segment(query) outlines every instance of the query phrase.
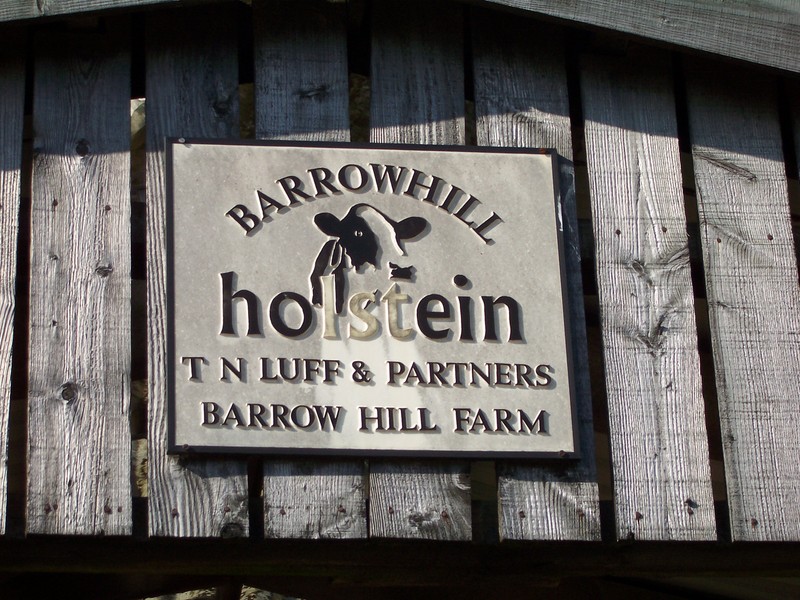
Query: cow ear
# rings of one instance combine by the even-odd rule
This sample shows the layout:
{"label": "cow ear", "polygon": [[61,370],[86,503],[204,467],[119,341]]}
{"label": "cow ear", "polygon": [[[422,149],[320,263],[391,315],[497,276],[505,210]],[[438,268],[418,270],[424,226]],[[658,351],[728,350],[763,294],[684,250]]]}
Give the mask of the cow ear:
{"label": "cow ear", "polygon": [[409,217],[396,223],[394,227],[397,238],[403,240],[411,239],[422,233],[428,227],[428,221],[421,217]]}
{"label": "cow ear", "polygon": [[341,234],[341,222],[337,217],[330,213],[319,213],[314,218],[315,225],[323,232],[334,237],[339,237]]}

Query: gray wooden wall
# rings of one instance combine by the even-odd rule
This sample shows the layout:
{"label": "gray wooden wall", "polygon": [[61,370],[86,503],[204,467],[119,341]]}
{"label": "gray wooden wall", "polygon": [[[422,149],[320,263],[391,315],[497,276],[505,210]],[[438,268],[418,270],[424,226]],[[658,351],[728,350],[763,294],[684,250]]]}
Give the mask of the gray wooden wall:
{"label": "gray wooden wall", "polygon": [[[796,160],[800,152],[800,85],[787,76],[576,31],[535,20],[451,2],[383,1],[374,4],[254,0],[251,6],[239,4],[169,10],[12,27],[0,43],[0,496],[0,527],[13,524],[30,534],[129,535],[138,527],[154,537],[397,538],[436,540],[582,540],[619,539],[701,541],[800,541],[800,432],[795,424],[800,394],[800,293],[793,227],[800,217]],[[569,463],[328,459],[177,458],[166,454],[164,138],[168,136],[348,142],[352,134],[372,142],[557,148],[564,211],[573,349],[583,459]],[[143,155],[131,141],[131,95],[143,96],[147,139]],[[146,265],[146,283],[135,273]],[[135,217],[146,211],[146,228]],[[146,348],[135,342],[146,331]]]}

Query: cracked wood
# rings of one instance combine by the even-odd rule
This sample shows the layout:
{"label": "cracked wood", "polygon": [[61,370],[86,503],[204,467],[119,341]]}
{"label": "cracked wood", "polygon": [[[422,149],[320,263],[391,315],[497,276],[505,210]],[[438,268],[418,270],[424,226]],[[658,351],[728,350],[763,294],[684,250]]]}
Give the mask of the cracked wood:
{"label": "cracked wood", "polygon": [[800,540],[800,509],[796,500],[800,490],[800,431],[796,428],[798,391],[800,387],[800,295],[779,118],[776,82],[773,78],[696,60],[687,69],[687,96],[712,341],[732,536],[734,540],[755,541]]}
{"label": "cracked wood", "polygon": [[637,50],[637,55],[615,58],[583,57],[581,73],[587,159],[596,251],[596,265],[608,404],[617,534],[619,539],[676,540],[713,540],[716,533],[695,321],[670,62],[665,54]]}
{"label": "cracked wood", "polygon": [[129,85],[130,78],[129,29],[126,21],[110,23],[106,33],[40,34],[36,46],[33,116],[35,133],[32,185],[27,533],[54,534],[125,535],[131,532],[130,433],[130,169],[128,149],[130,144]]}

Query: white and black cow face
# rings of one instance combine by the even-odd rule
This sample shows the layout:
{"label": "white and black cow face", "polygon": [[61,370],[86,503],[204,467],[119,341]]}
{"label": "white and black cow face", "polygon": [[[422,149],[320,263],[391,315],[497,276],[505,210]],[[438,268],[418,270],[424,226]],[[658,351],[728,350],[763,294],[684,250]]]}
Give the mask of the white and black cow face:
{"label": "white and black cow face", "polygon": [[330,213],[320,213],[315,216],[314,222],[321,231],[332,237],[337,238],[337,242],[350,260],[353,267],[358,269],[366,262],[376,267],[379,249],[377,236],[364,218],[351,209],[344,218],[340,220],[334,215]]}
{"label": "white and black cow face", "polygon": [[[404,243],[420,236],[430,225],[423,217],[409,217],[400,221],[395,221],[371,205],[362,203],[352,206],[342,220],[330,213],[318,213],[314,219],[316,226],[324,233],[334,238],[325,243],[317,256],[311,276],[312,302],[316,305],[322,305],[321,276],[333,275],[337,314],[341,313],[346,290],[346,270],[352,267],[358,271],[365,263],[381,270],[382,256],[391,249],[383,247],[391,244],[399,255],[406,256]],[[413,267],[387,263],[391,270],[390,277],[399,278],[410,278]]]}

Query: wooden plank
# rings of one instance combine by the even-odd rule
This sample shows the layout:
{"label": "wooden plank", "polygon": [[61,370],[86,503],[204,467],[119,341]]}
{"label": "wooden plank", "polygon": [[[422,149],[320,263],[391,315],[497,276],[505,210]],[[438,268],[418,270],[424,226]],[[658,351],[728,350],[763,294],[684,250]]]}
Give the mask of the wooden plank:
{"label": "wooden plank", "polygon": [[185,3],[186,0],[4,0],[0,5],[0,22],[20,20],[43,17],[112,9],[170,3]]}
{"label": "wooden plank", "polygon": [[[390,143],[445,144],[457,145],[465,142],[464,116],[463,13],[457,4],[441,3],[433,4],[416,1],[410,2],[387,1],[374,6],[372,50],[371,142]],[[470,469],[467,461],[447,461],[427,462],[382,460],[370,462],[370,536],[458,540],[471,540]]]}
{"label": "wooden plank", "polygon": [[[254,4],[256,134],[260,139],[349,142],[347,42],[345,16],[340,7],[313,1],[287,3],[273,0]],[[366,538],[366,475],[363,461],[357,459],[327,460],[289,460],[265,459],[264,464],[264,494],[265,536],[280,538]]]}
{"label": "wooden plank", "polygon": [[591,197],[608,406],[617,534],[618,538],[657,540],[714,540],[715,522],[702,394],[677,131],[669,56],[636,48],[624,57],[609,58],[596,55],[583,59],[581,77],[587,159]]}
{"label": "wooden plank", "polygon": [[[657,3],[648,3],[637,0],[606,0],[590,2],[554,2],[550,0],[471,0],[476,3],[503,7],[625,33],[800,73],[800,49],[795,42],[800,20],[800,8],[795,0],[735,0],[722,3],[715,0],[663,0]],[[181,5],[195,3],[202,0],[5,0],[0,7],[0,22],[112,9],[164,4]]]}
{"label": "wooden plank", "polygon": [[246,461],[233,459],[181,458],[167,455],[166,354],[165,187],[165,178],[164,136],[236,138],[239,132],[237,34],[235,15],[230,6],[150,15],[147,25],[147,211],[149,423],[148,433],[150,534],[154,536],[231,537],[247,536],[249,529]]}
{"label": "wooden plank", "polygon": [[772,78],[697,61],[687,68],[688,105],[716,379],[732,535],[735,540],[800,540],[800,505],[796,502],[800,489],[800,433],[795,425],[800,377],[800,293],[788,201],[785,168],[777,106],[776,82]]}
{"label": "wooden plank", "polygon": [[130,435],[130,226],[129,101],[130,55],[128,22],[119,22],[103,33],[88,32],[40,35],[36,42],[34,128],[36,135],[33,166],[30,305],[27,528],[29,533],[56,534],[125,535],[131,532]]}
{"label": "wooden plank", "polygon": [[473,55],[478,145],[556,148],[559,154],[559,182],[564,223],[572,354],[581,460],[564,466],[503,463],[497,464],[500,508],[500,536],[505,539],[600,540],[599,498],[596,477],[591,400],[580,260],[580,245],[576,208],[564,41],[560,30],[534,25],[506,15],[483,11],[473,14]]}
{"label": "wooden plank", "polygon": [[7,488],[8,434],[11,393],[11,365],[15,304],[17,240],[20,197],[20,173],[22,158],[22,145],[24,109],[25,79],[24,35],[7,33],[0,45],[0,122],[3,126],[0,130],[0,534],[5,533]]}
{"label": "wooden plank", "polygon": [[[792,79],[784,81],[785,93],[788,99],[789,112],[790,116],[793,135],[796,165],[798,172],[800,172],[800,81]],[[800,208],[796,204],[793,211],[796,216],[800,212]],[[800,193],[800,187],[796,190]],[[797,222],[793,225],[797,228]],[[800,197],[795,196],[799,201]]]}
{"label": "wooden plank", "polygon": [[608,29],[794,72],[800,72],[800,46],[797,42],[797,33],[800,28],[800,4],[795,0],[663,0],[657,2],[643,2],[639,0],[594,0],[590,2],[559,2],[551,0],[485,0],[487,3],[565,20],[570,22]]}

